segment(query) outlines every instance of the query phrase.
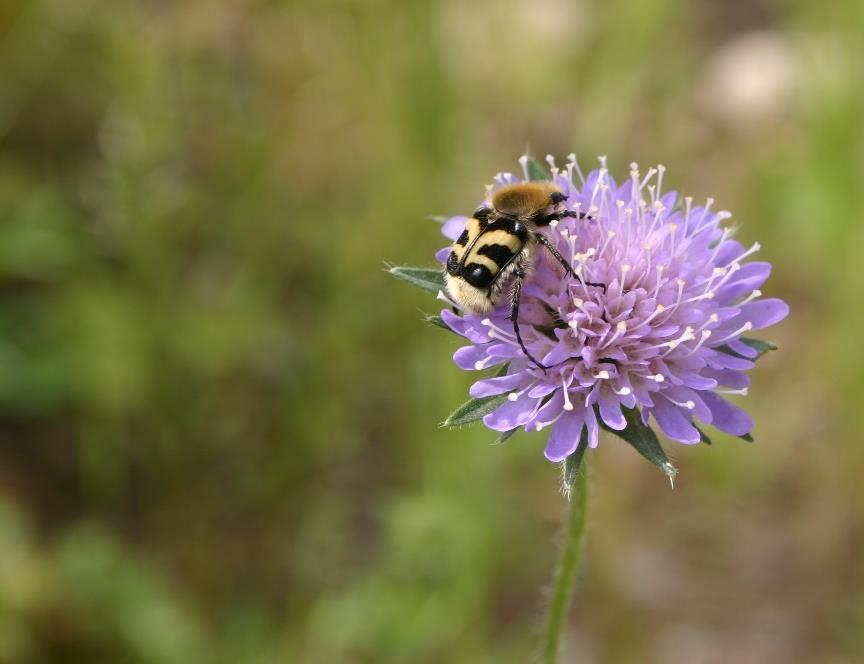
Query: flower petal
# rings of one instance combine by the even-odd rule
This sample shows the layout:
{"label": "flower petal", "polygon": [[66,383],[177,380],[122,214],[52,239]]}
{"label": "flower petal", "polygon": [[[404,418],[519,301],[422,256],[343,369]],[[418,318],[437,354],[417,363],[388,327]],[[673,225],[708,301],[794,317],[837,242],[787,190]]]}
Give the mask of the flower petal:
{"label": "flower petal", "polygon": [[[489,348],[490,344],[474,345],[463,346],[457,349],[453,356],[453,360],[458,367],[465,370],[476,370],[485,368],[492,366],[493,362],[486,363],[489,357]],[[482,366],[477,365],[482,364]]]}
{"label": "flower petal", "polygon": [[483,421],[487,427],[497,431],[507,431],[526,424],[531,418],[538,405],[539,401],[524,396],[514,401],[507,400],[493,412],[484,416]]}
{"label": "flower petal", "polygon": [[743,373],[729,369],[715,369],[707,368],[702,371],[706,375],[714,378],[719,386],[735,389],[743,389],[749,387],[750,383],[750,377]]}
{"label": "flower petal", "polygon": [[717,289],[715,296],[716,301],[721,304],[731,304],[736,300],[751,293],[754,289],[758,289],[769,277],[772,267],[770,263],[764,262],[753,262],[744,264],[736,273],[730,282]]}
{"label": "flower petal", "polygon": [[750,433],[753,427],[752,419],[746,412],[712,392],[704,392],[700,395],[713,414],[711,424],[718,429],[727,433],[738,436]]}
{"label": "flower petal", "polygon": [[736,353],[748,359],[756,359],[759,355],[759,351],[753,347],[746,344],[737,339],[731,339],[725,344]]}
{"label": "flower petal", "polygon": [[720,351],[713,351],[711,354],[707,353],[705,358],[709,366],[718,369],[748,370],[753,368],[755,365],[753,361],[745,359]]}
{"label": "flower petal", "polygon": [[476,344],[482,344],[490,341],[488,334],[489,329],[478,322],[476,316],[467,315],[461,316],[454,313],[449,309],[443,309],[440,313],[441,318],[448,327],[456,333],[466,338]]}
{"label": "flower petal", "polygon": [[687,373],[680,374],[679,377],[683,385],[696,390],[702,390],[713,389],[718,384],[716,379],[705,374],[704,369],[702,373],[703,374]]}
{"label": "flower petal", "polygon": [[465,227],[468,217],[466,216],[461,215],[451,217],[442,224],[441,231],[444,236],[451,240],[455,241],[461,234]]}
{"label": "flower petal", "polygon": [[490,378],[477,381],[469,388],[469,394],[474,398],[481,398],[510,392],[523,386],[531,377],[523,372],[518,372],[514,374]]}
{"label": "flower petal", "polygon": [[599,399],[599,406],[602,419],[609,427],[615,430],[623,430],[626,426],[626,421],[621,410],[621,405],[616,395],[603,392]]}
{"label": "flower petal", "polygon": [[572,411],[566,411],[556,423],[548,440],[544,453],[547,459],[554,462],[560,462],[575,451],[580,439],[584,421],[584,411],[579,409]]}
{"label": "flower petal", "polygon": [[781,321],[789,315],[789,306],[783,301],[779,299],[774,298],[770,299],[757,300],[740,306],[741,312],[738,318],[743,321],[749,321],[752,325],[752,329],[761,329],[777,323]]}
{"label": "flower petal", "polygon": [[655,401],[655,406],[650,410],[662,431],[670,438],[679,442],[690,444],[698,443],[701,439],[699,433],[692,424],[689,412],[666,399],[660,395]]}

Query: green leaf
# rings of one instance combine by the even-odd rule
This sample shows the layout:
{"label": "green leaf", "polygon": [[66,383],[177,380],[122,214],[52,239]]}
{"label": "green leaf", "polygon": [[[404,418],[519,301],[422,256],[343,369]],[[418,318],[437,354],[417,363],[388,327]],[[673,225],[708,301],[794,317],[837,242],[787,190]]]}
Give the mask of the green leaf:
{"label": "green leaf", "polygon": [[545,167],[532,157],[529,157],[526,167],[529,178],[532,181],[546,181],[550,179],[550,174],[546,171]]}
{"label": "green leaf", "polygon": [[[509,393],[475,399],[471,399],[461,405],[450,414],[445,420],[442,426],[456,427],[476,421],[497,409],[501,404],[507,400]],[[510,363],[504,363],[493,376],[498,377],[505,375]]]}
{"label": "green leaf", "polygon": [[744,359],[755,361],[761,358],[766,352],[779,349],[775,344],[762,340],[746,337],[742,337],[738,340],[756,350],[757,354],[755,358],[748,358],[736,352],[726,345],[715,347],[714,349],[727,354]]}
{"label": "green leaf", "polygon": [[428,268],[388,266],[387,271],[395,277],[436,294],[444,288],[444,279],[443,274],[440,268]]}
{"label": "green leaf", "polygon": [[645,458],[660,468],[673,483],[677,470],[669,461],[654,431],[643,423],[638,408],[628,409],[624,407],[623,411],[627,424],[626,428],[620,431],[611,429],[600,421],[603,428],[621,438],[631,445]]}
{"label": "green leaf", "polygon": [[583,427],[581,437],[576,450],[566,458],[562,465],[562,489],[564,494],[569,497],[574,482],[578,474],[587,445],[588,441],[587,427]]}

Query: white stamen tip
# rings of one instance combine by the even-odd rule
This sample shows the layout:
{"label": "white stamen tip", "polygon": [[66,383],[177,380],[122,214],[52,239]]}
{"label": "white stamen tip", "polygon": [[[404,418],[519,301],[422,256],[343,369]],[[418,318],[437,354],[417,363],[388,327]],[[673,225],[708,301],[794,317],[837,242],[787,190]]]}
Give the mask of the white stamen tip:
{"label": "white stamen tip", "polygon": [[512,402],[514,402],[518,400],[518,395],[512,392],[507,395],[507,399]]}
{"label": "white stamen tip", "polygon": [[622,273],[626,273],[630,271],[632,267],[632,266],[628,264],[625,264],[621,266]]}
{"label": "white stamen tip", "polygon": [[579,298],[575,298],[573,302],[576,307],[581,307],[584,303],[584,301],[583,300]]}
{"label": "white stamen tip", "polygon": [[572,403],[570,402],[566,402],[563,407],[565,411],[572,411],[574,407]]}
{"label": "white stamen tip", "polygon": [[476,370],[480,370],[484,368],[484,363],[481,361],[477,361],[474,363],[474,367]]}
{"label": "white stamen tip", "polygon": [[709,321],[713,323],[715,323],[719,321],[719,317],[716,313],[712,313],[709,317]]}
{"label": "white stamen tip", "polygon": [[708,330],[704,330],[701,335],[703,341],[708,339],[712,334],[712,331]]}
{"label": "white stamen tip", "polygon": [[577,329],[578,327],[578,322],[575,320],[571,320],[568,322],[568,326],[573,329]]}
{"label": "white stamen tip", "polygon": [[544,423],[538,422],[535,425],[535,430],[537,431],[541,431],[544,427]]}
{"label": "white stamen tip", "polygon": [[687,409],[692,410],[695,408],[695,404],[692,400],[688,400],[684,405]]}
{"label": "white stamen tip", "polygon": [[626,331],[627,329],[627,325],[625,321],[621,321],[617,323],[616,327],[617,331],[622,333]]}
{"label": "white stamen tip", "polygon": [[551,228],[555,228],[558,226],[559,222],[558,220],[554,219],[549,223],[549,225]]}
{"label": "white stamen tip", "polygon": [[666,308],[664,305],[660,304],[659,304],[656,306],[655,313],[662,313]]}
{"label": "white stamen tip", "polygon": [[609,379],[610,375],[608,371],[605,370],[601,370],[603,371],[598,372],[595,377],[604,380]]}
{"label": "white stamen tip", "polygon": [[631,389],[630,388],[625,386],[621,390],[617,391],[617,394],[621,396],[626,396],[630,394],[631,393]]}
{"label": "white stamen tip", "polygon": [[481,322],[482,325],[487,326],[491,326],[491,320],[488,318],[484,318]]}
{"label": "white stamen tip", "polygon": [[665,381],[665,379],[663,375],[658,373],[653,376],[652,377],[653,380],[659,383],[661,383]]}
{"label": "white stamen tip", "polygon": [[528,155],[521,155],[523,156],[519,157],[518,162],[523,166],[527,164],[528,160]]}
{"label": "white stamen tip", "polygon": [[743,332],[744,331],[748,331],[754,328],[752,322],[747,321],[742,327]]}

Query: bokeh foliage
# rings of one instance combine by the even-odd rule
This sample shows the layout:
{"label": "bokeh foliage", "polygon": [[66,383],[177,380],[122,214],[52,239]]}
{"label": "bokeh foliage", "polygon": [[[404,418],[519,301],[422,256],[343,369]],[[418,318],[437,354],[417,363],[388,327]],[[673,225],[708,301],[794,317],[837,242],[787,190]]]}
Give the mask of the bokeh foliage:
{"label": "bokeh foliage", "polygon": [[[675,489],[631,450],[610,437],[593,453],[587,567],[567,649],[582,661],[855,661],[864,658],[864,574],[858,559],[864,540],[861,351],[864,226],[864,6],[858,0],[725,2],[669,0],[441,2],[33,0],[0,4],[0,624],[0,662],[523,662],[531,654],[564,506],[558,491],[558,471],[541,458],[542,438],[519,434],[500,447],[479,427],[446,432],[436,426],[463,397],[470,379],[447,361],[458,341],[421,321],[435,303],[384,274],[383,260],[426,265],[442,241],[428,215],[463,213],[477,204],[484,183],[529,147],[535,154],[606,154],[618,174],[632,161],[667,164],[667,184],[733,211],[745,243],[759,239],[775,267],[769,294],[789,300],[793,316],[775,331],[780,350],[761,361],[748,402],[757,423],[755,446],[720,436],[712,447],[672,448],[680,474]],[[716,103],[725,94],[708,74],[721,49],[756,31],[784,44],[791,82],[760,117]]]}

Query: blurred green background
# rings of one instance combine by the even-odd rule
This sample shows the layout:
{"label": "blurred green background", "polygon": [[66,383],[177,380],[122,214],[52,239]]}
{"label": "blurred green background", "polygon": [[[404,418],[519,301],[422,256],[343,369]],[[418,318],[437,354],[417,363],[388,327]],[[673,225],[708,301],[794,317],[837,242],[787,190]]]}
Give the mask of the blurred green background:
{"label": "blurred green background", "polygon": [[469,212],[496,170],[513,169],[521,152],[609,156],[613,174],[625,175],[630,161],[667,164],[667,185],[734,211],[743,242],[759,240],[776,268],[765,294],[789,300],[793,315],[768,335],[782,347],[760,362],[747,405],[756,419],[756,445],[718,436],[713,447],[667,446],[681,472],[674,492],[661,474],[615,438],[591,454],[591,499],[585,567],[566,642],[566,662],[864,662],[864,410],[861,406],[864,213],[864,6],[859,0],[708,0],[302,1],[32,0],[0,3],[0,662],[252,662],[525,662],[532,656],[566,506],[558,491],[559,471],[542,457],[543,435],[518,435],[501,447],[480,427],[445,432],[437,425],[464,397],[471,378],[449,362],[458,339],[421,322],[436,302],[383,273],[383,260],[427,266],[443,241],[426,215]]}

